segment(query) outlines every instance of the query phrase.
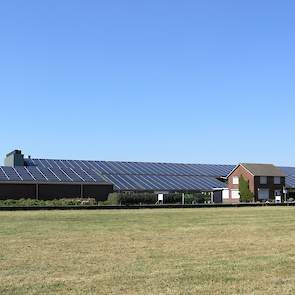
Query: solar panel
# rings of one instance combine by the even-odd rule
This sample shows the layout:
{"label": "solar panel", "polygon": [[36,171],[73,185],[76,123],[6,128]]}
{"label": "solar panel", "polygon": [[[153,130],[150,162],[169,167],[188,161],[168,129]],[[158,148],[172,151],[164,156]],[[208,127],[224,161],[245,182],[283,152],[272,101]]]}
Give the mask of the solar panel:
{"label": "solar panel", "polygon": [[[125,175],[115,175],[107,174],[109,175],[104,175],[104,178],[108,181],[114,184],[115,188],[119,190],[135,190],[136,187],[128,182],[124,180]],[[141,188],[140,190],[142,190]]]}
{"label": "solar panel", "polygon": [[43,174],[41,173],[39,169],[36,169],[38,168],[33,166],[29,166],[25,168],[32,174],[36,181],[47,181],[47,180]]}
{"label": "solar panel", "polygon": [[295,176],[295,167],[281,167],[281,169],[286,175]]}
{"label": "solar panel", "polygon": [[6,172],[4,172],[2,167],[0,167],[0,179],[1,181],[5,181],[9,180],[5,173]]}
{"label": "solar panel", "polygon": [[18,181],[22,180],[21,178],[13,167],[2,167],[3,170],[11,182],[12,181]]}
{"label": "solar panel", "polygon": [[48,167],[52,167],[52,166],[48,164],[49,163],[44,160],[36,159],[31,159],[33,163],[35,166],[47,168]]}
{"label": "solar panel", "polygon": [[91,178],[95,179],[96,182],[105,182],[104,178],[96,172],[95,171],[91,169],[85,168],[86,169],[82,169],[90,176],[91,176]]}
{"label": "solar panel", "polygon": [[136,190],[147,190],[151,189],[151,184],[150,184],[146,182],[142,181],[138,175],[116,175],[117,177],[126,182],[130,185]]}
{"label": "solar panel", "polygon": [[85,162],[87,161],[78,160],[80,161],[74,161],[77,166],[79,166],[80,169],[92,169],[88,163],[86,164]]}
{"label": "solar panel", "polygon": [[289,188],[295,188],[295,176],[287,176],[286,179],[286,187]]}
{"label": "solar panel", "polygon": [[177,172],[173,174],[177,175],[190,175],[194,172],[190,170],[189,165],[175,164],[159,164],[165,167],[165,169],[172,171],[173,173],[173,171]]}
{"label": "solar panel", "polygon": [[67,160],[68,165],[69,165],[68,167],[75,169],[83,169],[83,167],[81,167],[78,163],[78,161],[71,160]]}
{"label": "solar panel", "polygon": [[96,182],[96,180],[87,173],[86,172],[86,171],[79,168],[69,168],[69,170],[71,170],[74,174],[75,172],[77,176],[78,174],[81,179],[80,178],[80,182],[82,178],[84,180],[82,181],[89,182]]}
{"label": "solar panel", "polygon": [[73,172],[75,171],[69,168],[63,168],[62,170],[70,177],[72,181],[77,182],[85,182],[85,181],[82,176],[80,176],[77,172]]}
{"label": "solar panel", "polygon": [[25,167],[15,167],[15,169],[16,171],[23,181],[34,181],[34,178],[32,176]]}
{"label": "solar panel", "polygon": [[[79,165],[69,161],[63,160],[48,160],[46,161],[42,159],[34,162],[38,164],[38,169],[40,170],[41,174],[45,176],[47,180],[51,181],[72,182],[89,182],[87,183],[96,182],[105,182],[104,179],[95,172],[87,168],[83,169],[81,164]],[[32,165],[27,168],[33,167]],[[37,171],[33,172],[37,174]],[[39,175],[40,178],[40,172]]]}
{"label": "solar panel", "polygon": [[[112,174],[125,174],[129,172],[129,171],[122,168],[123,167],[119,165],[115,162],[111,162],[105,163],[106,162],[98,163],[96,162],[97,165],[101,167],[101,165],[103,166],[105,170]],[[109,172],[110,171],[112,172]]]}
{"label": "solar panel", "polygon": [[43,166],[48,167],[46,168],[60,169],[60,164],[59,166],[56,160],[39,160],[41,161]]}
{"label": "solar panel", "polygon": [[41,173],[42,174],[46,177],[47,181],[56,182],[60,182],[60,180],[56,175],[52,173],[52,171],[47,168],[41,167],[38,166],[38,169]]}
{"label": "solar panel", "polygon": [[69,182],[73,181],[70,176],[61,169],[57,167],[53,168],[48,168],[50,167],[46,168],[49,169],[52,174],[54,174],[60,181],[65,182]]}
{"label": "solar panel", "polygon": [[172,190],[174,185],[172,179],[169,177],[160,176],[150,175],[147,175],[143,176],[144,181],[145,180],[148,180],[150,184],[151,182],[157,191],[157,189],[162,190],[166,190],[170,187]]}

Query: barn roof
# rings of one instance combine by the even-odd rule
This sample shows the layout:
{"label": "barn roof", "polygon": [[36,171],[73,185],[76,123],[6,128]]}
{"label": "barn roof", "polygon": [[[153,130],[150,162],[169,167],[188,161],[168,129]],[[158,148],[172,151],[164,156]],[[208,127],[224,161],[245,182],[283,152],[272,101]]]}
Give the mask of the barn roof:
{"label": "barn roof", "polygon": [[[34,182],[75,183],[82,183],[113,184],[115,190],[146,191],[152,190],[157,191],[165,190],[170,191],[209,191],[215,188],[226,187],[226,183],[219,180],[225,177],[234,169],[235,165],[197,164],[169,163],[149,162],[105,161],[69,160],[26,158],[24,167],[0,167],[0,182]],[[290,188],[295,188],[295,167],[277,167],[267,164],[257,164],[243,163],[253,175],[270,176],[282,176],[286,175],[286,186]]]}

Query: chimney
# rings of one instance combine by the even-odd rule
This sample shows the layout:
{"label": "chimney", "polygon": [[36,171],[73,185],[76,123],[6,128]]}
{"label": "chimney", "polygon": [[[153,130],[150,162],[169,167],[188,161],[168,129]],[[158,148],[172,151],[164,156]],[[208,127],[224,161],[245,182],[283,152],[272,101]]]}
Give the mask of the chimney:
{"label": "chimney", "polygon": [[6,166],[13,167],[20,166],[24,166],[24,156],[21,151],[22,150],[14,150],[6,155],[6,157],[4,161],[4,165]]}

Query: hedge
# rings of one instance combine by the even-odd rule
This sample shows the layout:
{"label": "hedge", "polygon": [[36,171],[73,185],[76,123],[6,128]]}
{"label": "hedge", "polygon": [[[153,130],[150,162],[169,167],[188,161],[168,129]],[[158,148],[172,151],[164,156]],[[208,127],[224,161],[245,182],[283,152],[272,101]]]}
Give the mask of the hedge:
{"label": "hedge", "polygon": [[[126,192],[124,193],[116,193],[110,194],[108,200],[100,203],[102,205],[128,205],[149,204],[156,204],[158,200],[157,194],[145,192],[142,193]],[[211,198],[210,193],[192,193],[190,194],[185,194],[185,204],[202,203],[208,202]],[[182,204],[182,193],[171,193],[164,196],[164,204]]]}

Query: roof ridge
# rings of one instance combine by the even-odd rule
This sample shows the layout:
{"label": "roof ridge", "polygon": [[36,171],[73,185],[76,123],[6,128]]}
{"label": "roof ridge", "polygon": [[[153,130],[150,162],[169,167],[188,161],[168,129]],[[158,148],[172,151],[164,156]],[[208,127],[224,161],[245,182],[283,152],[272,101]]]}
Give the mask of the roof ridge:
{"label": "roof ridge", "polygon": [[72,159],[67,159],[47,158],[26,158],[23,160],[36,160],[63,161],[78,161],[97,162],[102,162],[129,163],[137,163],[156,164],[167,164],[186,165],[198,165],[209,166],[207,165],[214,166],[236,166],[233,164],[214,164],[208,163],[210,164],[204,163],[194,163],[174,162],[168,162],[148,161],[130,161],[110,160],[98,160]]}

